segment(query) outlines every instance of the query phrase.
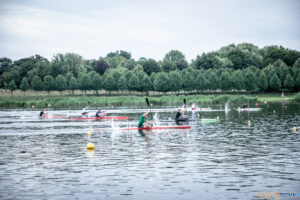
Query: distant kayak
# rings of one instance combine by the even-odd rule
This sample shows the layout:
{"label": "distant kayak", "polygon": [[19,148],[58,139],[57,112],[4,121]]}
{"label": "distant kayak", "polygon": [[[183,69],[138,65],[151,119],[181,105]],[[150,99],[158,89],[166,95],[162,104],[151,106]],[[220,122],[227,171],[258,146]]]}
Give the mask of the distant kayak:
{"label": "distant kayak", "polygon": [[238,108],[235,110],[240,111],[259,111],[263,109],[261,108]]}
{"label": "distant kayak", "polygon": [[129,120],[129,117],[127,116],[105,116],[103,117],[73,117],[67,119],[69,120]]}
{"label": "distant kayak", "polygon": [[192,127],[188,126],[157,126],[155,127],[141,128],[135,127],[119,128],[108,128],[98,129],[94,129],[94,131],[101,131],[118,130],[153,130],[170,129],[189,129]]}
{"label": "distant kayak", "polygon": [[49,119],[66,119],[69,117],[66,115],[44,115],[40,118]]}

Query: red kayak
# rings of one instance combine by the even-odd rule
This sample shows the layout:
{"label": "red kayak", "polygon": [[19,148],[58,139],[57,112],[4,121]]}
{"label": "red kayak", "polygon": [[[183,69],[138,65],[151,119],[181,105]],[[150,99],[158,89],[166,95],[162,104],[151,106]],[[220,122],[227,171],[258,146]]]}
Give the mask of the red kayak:
{"label": "red kayak", "polygon": [[156,127],[140,128],[136,127],[122,128],[108,128],[104,129],[106,128],[100,129],[94,129],[94,131],[98,131],[113,130],[154,130],[169,129],[190,129],[190,126],[156,126]]}
{"label": "red kayak", "polygon": [[129,120],[129,117],[127,116],[106,116],[104,117],[84,117],[72,118],[68,118],[68,120],[113,120],[111,119],[116,120]]}
{"label": "red kayak", "polygon": [[43,115],[42,118],[49,119],[66,119],[69,117],[65,115]]}

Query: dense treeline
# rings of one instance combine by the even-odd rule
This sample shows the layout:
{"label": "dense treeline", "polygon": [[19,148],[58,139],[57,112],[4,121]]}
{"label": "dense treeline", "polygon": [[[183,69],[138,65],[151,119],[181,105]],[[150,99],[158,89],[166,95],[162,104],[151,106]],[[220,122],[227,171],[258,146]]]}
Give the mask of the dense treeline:
{"label": "dense treeline", "polygon": [[180,91],[200,93],[204,91],[208,91],[213,92],[217,90],[228,91],[242,91],[254,92],[277,91],[299,91],[300,87],[300,52],[276,46],[270,46],[260,49],[255,45],[247,43],[236,45],[233,44],[222,48],[215,52],[204,53],[198,56],[188,64],[184,56],[179,50],[172,50],[165,55],[163,60],[159,61],[152,59],[141,58],[138,60],[134,60],[129,52],[123,51],[119,51],[108,53],[105,57],[101,57],[97,60],[85,60],[79,55],[71,53],[55,55],[51,61],[38,55],[14,61],[8,58],[0,58],[0,88],[8,89],[12,92],[18,88],[25,92],[29,89],[37,91],[45,90],[49,92],[53,90],[63,91],[67,89],[72,90],[80,89],[84,91],[91,90],[97,91],[103,89],[110,91],[119,91],[121,94],[123,90],[146,92],[150,91],[167,92],[171,91],[175,93]]}

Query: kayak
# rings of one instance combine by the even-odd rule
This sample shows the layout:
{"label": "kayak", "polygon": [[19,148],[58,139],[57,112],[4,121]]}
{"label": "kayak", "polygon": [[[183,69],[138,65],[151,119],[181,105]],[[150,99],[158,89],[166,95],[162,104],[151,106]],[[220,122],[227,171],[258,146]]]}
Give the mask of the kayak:
{"label": "kayak", "polygon": [[106,128],[100,129],[94,129],[94,131],[98,131],[113,130],[154,130],[171,129],[190,129],[190,126],[158,126],[154,127],[142,128],[135,127],[119,128],[108,128],[104,129]]}
{"label": "kayak", "polygon": [[237,111],[258,111],[262,110],[262,108],[237,108]]}
{"label": "kayak", "polygon": [[65,115],[43,115],[42,118],[47,119],[66,119],[69,117]]}
{"label": "kayak", "polygon": [[107,116],[103,117],[82,117],[72,118],[68,118],[68,120],[129,120],[129,117],[127,116]]}
{"label": "kayak", "polygon": [[177,122],[185,122],[189,121],[189,118],[179,118],[174,120]]}
{"label": "kayak", "polygon": [[214,118],[210,118],[212,119],[208,118],[204,119],[205,118],[201,119],[201,122],[206,123],[216,123],[218,120]]}

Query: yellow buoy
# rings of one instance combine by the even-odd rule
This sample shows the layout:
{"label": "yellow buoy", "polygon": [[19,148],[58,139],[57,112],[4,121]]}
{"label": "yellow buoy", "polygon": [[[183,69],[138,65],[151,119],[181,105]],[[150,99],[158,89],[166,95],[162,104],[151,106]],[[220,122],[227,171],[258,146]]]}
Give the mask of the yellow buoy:
{"label": "yellow buoy", "polygon": [[89,142],[87,145],[87,150],[93,150],[94,148],[94,144],[93,144]]}
{"label": "yellow buoy", "polygon": [[293,127],[293,131],[296,132],[296,127]]}
{"label": "yellow buoy", "polygon": [[88,135],[89,136],[91,136],[91,132],[89,130]]}
{"label": "yellow buoy", "polygon": [[249,119],[248,121],[248,126],[252,125],[251,124],[251,121]]}
{"label": "yellow buoy", "polygon": [[199,117],[197,118],[200,118],[200,114],[196,115]]}

